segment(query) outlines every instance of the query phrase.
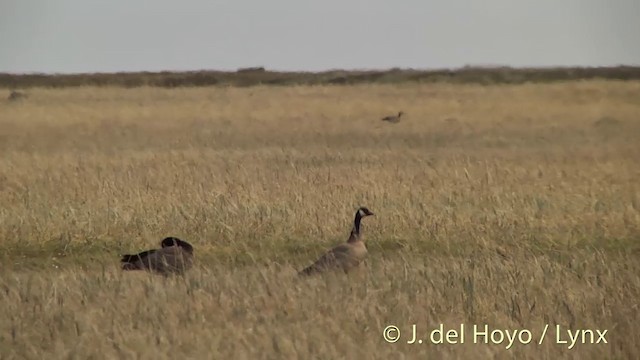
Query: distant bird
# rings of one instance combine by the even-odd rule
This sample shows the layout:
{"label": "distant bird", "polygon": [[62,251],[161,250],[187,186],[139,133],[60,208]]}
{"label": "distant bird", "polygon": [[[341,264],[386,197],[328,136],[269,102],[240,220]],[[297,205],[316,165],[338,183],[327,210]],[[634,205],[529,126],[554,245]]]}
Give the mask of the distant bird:
{"label": "distant bird", "polygon": [[299,275],[310,275],[332,270],[342,270],[346,273],[356,267],[366,258],[367,250],[364,242],[361,236],[360,225],[362,218],[375,214],[365,207],[360,207],[355,214],[354,226],[346,243],[341,244],[335,247],[324,254],[315,262],[311,265],[299,272]]}
{"label": "distant bird", "polygon": [[193,259],[193,247],[187,242],[174,237],[168,237],[162,240],[160,249],[153,249],[144,251],[137,254],[129,255],[123,255],[121,260],[122,264],[122,269],[126,271],[133,270],[146,270],[166,276],[172,274],[181,274],[192,267]]}
{"label": "distant bird", "polygon": [[16,90],[12,91],[8,97],[7,100],[11,101],[15,101],[28,98],[26,97],[28,96],[24,93],[19,91],[14,91]]}
{"label": "distant bird", "polygon": [[388,116],[387,116],[381,119],[383,121],[387,121],[391,123],[396,123],[400,122],[400,120],[403,114],[404,114],[403,111],[400,111],[397,115],[393,116],[394,115]]}

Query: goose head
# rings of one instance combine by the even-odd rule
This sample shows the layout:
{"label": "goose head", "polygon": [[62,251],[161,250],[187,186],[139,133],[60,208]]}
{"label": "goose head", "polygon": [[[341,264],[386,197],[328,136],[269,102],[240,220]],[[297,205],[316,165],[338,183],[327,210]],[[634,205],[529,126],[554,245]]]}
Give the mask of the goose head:
{"label": "goose head", "polygon": [[368,209],[369,208],[364,207],[360,207],[357,212],[357,214],[361,217],[371,216],[375,214]]}

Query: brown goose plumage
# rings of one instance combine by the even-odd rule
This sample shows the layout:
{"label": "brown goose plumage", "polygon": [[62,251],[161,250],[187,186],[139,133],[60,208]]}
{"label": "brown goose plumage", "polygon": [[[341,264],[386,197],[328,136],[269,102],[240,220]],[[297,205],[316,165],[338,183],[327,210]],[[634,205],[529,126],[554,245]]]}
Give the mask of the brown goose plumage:
{"label": "brown goose plumage", "polygon": [[10,94],[7,99],[9,101],[16,101],[25,99],[28,97],[27,94],[24,93],[19,91],[13,90],[15,91],[11,91]]}
{"label": "brown goose plumage", "polygon": [[365,207],[360,207],[355,214],[354,226],[347,242],[339,245],[330,250],[319,258],[316,262],[299,272],[300,275],[310,275],[330,270],[342,270],[346,273],[356,267],[366,258],[367,250],[364,242],[361,236],[360,227],[360,222],[363,217],[374,215],[370,210]]}
{"label": "brown goose plumage", "polygon": [[145,270],[154,272],[162,275],[181,274],[192,267],[193,259],[193,247],[187,242],[174,237],[168,237],[162,240],[160,249],[153,249],[144,251],[137,254],[129,255],[123,255],[121,259],[122,265],[122,269],[126,271],[133,270]]}
{"label": "brown goose plumage", "polygon": [[388,116],[387,116],[381,119],[382,121],[386,121],[392,123],[399,123],[402,116],[404,114],[401,110],[397,115],[393,116],[394,115]]}

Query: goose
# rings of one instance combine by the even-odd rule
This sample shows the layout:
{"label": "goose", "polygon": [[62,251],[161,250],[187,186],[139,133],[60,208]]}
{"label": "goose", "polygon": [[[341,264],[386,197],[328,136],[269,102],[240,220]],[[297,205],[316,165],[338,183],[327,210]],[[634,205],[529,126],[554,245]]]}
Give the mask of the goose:
{"label": "goose", "polygon": [[146,270],[158,273],[166,276],[170,274],[181,274],[192,267],[193,259],[193,247],[187,242],[175,237],[168,237],[162,240],[160,249],[153,249],[144,251],[137,254],[126,254],[121,257],[122,269],[126,271],[137,270]]}
{"label": "goose", "polygon": [[391,123],[398,123],[403,114],[404,114],[403,111],[401,111],[396,115],[395,116],[393,115],[387,116],[381,119],[383,121],[387,121]]}
{"label": "goose", "polygon": [[8,96],[7,100],[11,101],[15,101],[25,99],[28,97],[25,93],[18,91],[14,90],[12,91],[11,91],[9,96]]}
{"label": "goose", "polygon": [[316,261],[306,268],[299,272],[300,275],[311,275],[330,270],[337,270],[341,269],[346,273],[358,266],[365,258],[367,254],[367,250],[364,242],[361,236],[360,225],[362,218],[375,214],[365,207],[360,207],[355,214],[354,225],[347,242],[339,245],[333,248],[324,254]]}

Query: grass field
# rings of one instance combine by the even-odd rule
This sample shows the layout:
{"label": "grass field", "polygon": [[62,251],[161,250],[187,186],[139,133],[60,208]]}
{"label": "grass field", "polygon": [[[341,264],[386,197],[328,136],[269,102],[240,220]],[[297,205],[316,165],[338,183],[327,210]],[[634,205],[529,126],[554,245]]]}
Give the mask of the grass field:
{"label": "grass field", "polygon": [[[571,358],[616,359],[640,357],[640,82],[594,81],[494,86],[437,84],[164,89],[156,88],[116,88],[30,89],[28,99],[0,104],[0,359],[194,358],[281,359],[424,358]],[[119,270],[118,255],[155,247],[163,237],[173,235],[191,242],[196,250],[196,266],[184,277],[167,278]],[[296,273],[330,247],[347,239],[355,210],[363,204],[377,214],[362,221],[370,257],[358,272],[299,279]],[[494,329],[531,331],[531,343],[474,344],[473,325]],[[428,333],[441,324],[448,328],[466,327],[463,344],[430,344]],[[590,344],[589,333],[570,350],[566,330],[607,330],[605,343]],[[402,337],[394,344],[383,340],[383,328],[398,325]],[[379,118],[403,110],[407,116],[398,124],[384,123]],[[413,324],[417,324],[423,344],[409,344]],[[550,326],[542,343],[538,343],[546,324]]]}

